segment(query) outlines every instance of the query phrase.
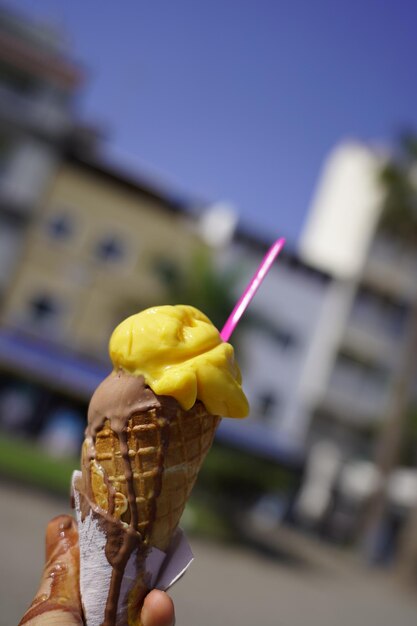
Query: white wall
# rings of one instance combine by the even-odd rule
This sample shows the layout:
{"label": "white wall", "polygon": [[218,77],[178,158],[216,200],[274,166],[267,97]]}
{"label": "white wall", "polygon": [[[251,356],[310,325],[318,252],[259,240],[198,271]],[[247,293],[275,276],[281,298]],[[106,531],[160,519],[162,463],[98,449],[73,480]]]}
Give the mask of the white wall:
{"label": "white wall", "polygon": [[381,190],[378,180],[379,169],[383,161],[383,155],[359,143],[347,142],[341,144],[331,152],[324,165],[314,197],[305,222],[299,242],[299,254],[309,264],[344,279],[354,278],[361,270],[380,214],[381,198]]}
{"label": "white wall", "polygon": [[[245,390],[251,403],[251,419],[263,425],[271,437],[282,443],[293,445],[303,445],[309,421],[306,411],[307,400],[304,396],[313,387],[321,388],[322,370],[327,362],[323,354],[320,363],[306,369],[306,363],[315,340],[329,284],[317,277],[312,276],[301,269],[292,267],[278,258],[255,297],[248,311],[263,316],[276,328],[289,333],[295,341],[286,348],[260,328],[254,327],[246,331],[243,338],[241,364]],[[252,275],[262,257],[248,249],[234,247],[235,262],[240,262],[248,280]],[[276,395],[278,403],[272,416],[262,419],[257,410],[260,392],[270,392]],[[303,381],[307,375],[310,379],[310,387]],[[322,352],[328,348],[324,345]]]}
{"label": "white wall", "polygon": [[38,140],[27,137],[18,142],[10,157],[10,160],[0,179],[0,199],[2,203],[16,210],[26,213],[35,209],[50,175],[55,162],[54,150],[45,143]]}

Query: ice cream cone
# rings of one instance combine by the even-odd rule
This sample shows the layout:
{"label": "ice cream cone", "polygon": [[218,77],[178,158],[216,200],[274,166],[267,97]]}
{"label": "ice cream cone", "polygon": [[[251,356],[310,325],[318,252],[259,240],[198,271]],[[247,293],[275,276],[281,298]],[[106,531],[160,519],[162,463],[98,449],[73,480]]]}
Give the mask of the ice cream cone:
{"label": "ice cream cone", "polygon": [[202,403],[198,402],[188,411],[183,410],[177,403],[171,402],[168,416],[166,406],[152,409],[129,418],[124,435],[128,449],[128,472],[132,472],[134,512],[129,501],[129,484],[126,474],[125,460],[122,456],[120,435],[112,430],[107,419],[96,435],[94,459],[88,459],[87,444],[83,450],[82,468],[95,502],[104,510],[111,513],[136,529],[140,534],[144,543],[165,551],[169,545],[205,457],[212,443],[215,431],[220,418],[208,414]]}
{"label": "ice cream cone", "polygon": [[[112,600],[106,608],[107,624],[117,623],[116,618],[122,611],[129,624],[138,624],[137,620],[144,599],[151,586],[145,564],[151,549],[167,552],[177,528],[179,521],[204,459],[212,443],[220,417],[209,414],[202,403],[197,401],[191,409],[185,410],[172,398],[156,396],[145,384],[143,379],[119,371],[113,373],[100,385],[90,404],[89,422],[102,427],[92,428],[84,443],[82,453],[82,480],[80,485],[85,511],[92,510],[106,528],[106,556],[113,568],[109,596]],[[134,585],[123,591],[123,581],[128,560],[135,551],[135,562],[130,564],[129,580],[135,580]],[[114,414],[122,397],[126,402],[120,415]],[[120,604],[119,599],[126,591],[128,599]],[[109,404],[110,397],[115,405]]]}
{"label": "ice cream cone", "polygon": [[[96,390],[90,402],[86,435],[82,453],[82,476],[75,486],[77,516],[80,530],[81,590],[87,626],[139,625],[139,617],[144,598],[155,582],[153,559],[157,558],[163,569],[172,561],[165,554],[170,552],[179,521],[204,459],[211,445],[221,415],[244,417],[249,407],[240,385],[240,371],[234,360],[233,348],[222,341],[217,330],[204,315],[192,307],[178,306],[149,309],[126,320],[116,328],[110,341],[110,353],[115,369]],[[106,598],[95,596],[95,586],[105,588]],[[172,581],[185,569],[181,565],[173,574]]]}

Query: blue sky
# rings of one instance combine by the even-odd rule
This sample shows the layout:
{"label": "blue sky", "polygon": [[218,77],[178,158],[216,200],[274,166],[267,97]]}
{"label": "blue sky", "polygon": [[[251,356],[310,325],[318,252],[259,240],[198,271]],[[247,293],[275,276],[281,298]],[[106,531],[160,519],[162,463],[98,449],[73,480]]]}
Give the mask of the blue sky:
{"label": "blue sky", "polygon": [[299,233],[325,156],[336,143],[348,137],[377,142],[391,142],[404,127],[417,127],[417,3],[413,0],[352,0],[343,3],[332,0],[211,0],[207,2],[192,0],[124,0],[119,3],[100,0],[14,0],[12,5],[30,14],[56,23],[66,31],[75,58],[85,65],[87,80],[80,104],[81,114],[108,130],[109,149],[149,172],[158,175],[180,191],[208,202],[227,200],[238,206],[243,224],[269,239],[284,233],[294,243]]}

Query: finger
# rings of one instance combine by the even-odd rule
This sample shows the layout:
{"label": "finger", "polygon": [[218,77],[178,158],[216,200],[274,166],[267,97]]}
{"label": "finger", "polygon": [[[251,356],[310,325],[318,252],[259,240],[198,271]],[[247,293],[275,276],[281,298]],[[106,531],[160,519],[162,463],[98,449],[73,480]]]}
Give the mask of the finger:
{"label": "finger", "polygon": [[141,618],[143,626],[174,626],[175,620],[175,615],[173,601],[165,592],[157,590],[152,590],[147,596],[145,600],[141,615]]}
{"label": "finger", "polygon": [[78,536],[75,521],[69,516],[58,516],[48,524],[46,532],[46,561],[39,589],[31,605],[18,626],[34,626],[79,626],[83,625],[81,605],[79,594],[79,559]]}

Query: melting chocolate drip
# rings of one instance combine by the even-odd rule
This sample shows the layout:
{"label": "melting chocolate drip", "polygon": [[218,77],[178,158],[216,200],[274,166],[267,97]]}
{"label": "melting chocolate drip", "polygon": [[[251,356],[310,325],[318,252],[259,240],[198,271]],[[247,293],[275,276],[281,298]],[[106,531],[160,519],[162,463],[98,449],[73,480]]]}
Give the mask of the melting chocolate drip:
{"label": "melting chocolate drip", "polygon": [[130,525],[133,529],[137,529],[138,523],[138,519],[136,503],[136,495],[134,485],[133,473],[129,457],[129,449],[126,430],[123,430],[118,433],[120,451],[124,465],[124,470],[127,488],[130,513]]}
{"label": "melting chocolate drip", "polygon": [[130,527],[128,529],[120,528],[120,534],[115,534],[112,525],[107,531],[106,556],[113,569],[110,584],[108,596],[106,604],[103,626],[113,626],[116,622],[118,602],[119,599],[121,586],[125,569],[130,556],[134,549],[140,545],[139,534]]}
{"label": "melting chocolate drip", "polygon": [[[175,414],[177,403],[173,398],[159,397],[146,385],[143,377],[135,377],[120,370],[109,375],[96,390],[90,402],[86,432],[88,469],[91,460],[95,459],[95,443],[98,432],[104,427],[105,421],[109,421],[111,429],[118,436],[120,453],[123,460],[130,515],[129,527],[124,526],[120,520],[114,518],[114,491],[104,471],[105,480],[109,496],[108,512],[103,515],[103,511],[93,504],[94,500],[91,484],[91,473],[87,478],[84,488],[87,498],[83,498],[82,509],[83,518],[90,508],[97,514],[106,536],[106,557],[113,569],[105,611],[103,626],[114,626],[116,622],[117,610],[124,572],[130,556],[136,548],[138,554],[137,563],[138,568],[143,566],[148,548],[147,543],[156,515],[156,501],[162,487],[162,482],[165,454],[168,445],[169,417]],[[156,419],[161,438],[161,451],[157,460],[158,464],[155,482],[155,494],[151,501],[149,515],[150,523],[146,530],[146,537],[142,537],[137,530],[139,521],[137,511],[133,472],[129,455],[129,444],[127,434],[128,422],[133,417],[151,409],[159,409]]]}
{"label": "melting chocolate drip", "polygon": [[133,415],[142,413],[154,408],[160,408],[164,398],[156,396],[153,392],[145,383],[143,376],[132,376],[120,370],[111,373],[99,386],[94,393],[91,399],[88,412],[88,425],[86,431],[86,437],[90,444],[94,442],[98,431],[103,427],[105,420],[109,420],[112,430],[119,434],[126,429],[128,421]]}

